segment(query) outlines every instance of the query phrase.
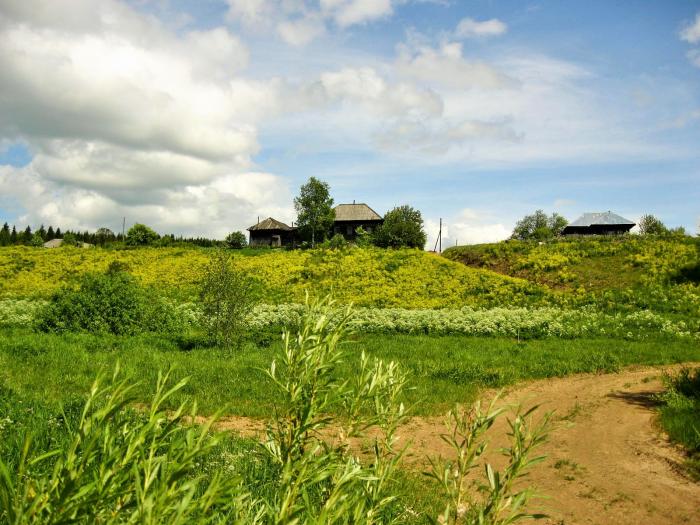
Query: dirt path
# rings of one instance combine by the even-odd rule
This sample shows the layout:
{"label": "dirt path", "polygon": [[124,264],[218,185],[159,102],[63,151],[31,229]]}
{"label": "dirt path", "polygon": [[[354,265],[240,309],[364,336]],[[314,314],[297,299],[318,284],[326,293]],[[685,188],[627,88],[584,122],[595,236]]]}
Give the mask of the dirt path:
{"label": "dirt path", "polygon": [[[531,475],[531,483],[550,498],[541,504],[551,517],[546,523],[559,525],[600,524],[666,525],[700,523],[700,484],[688,480],[678,471],[683,459],[681,452],[669,444],[654,422],[655,418],[653,395],[661,390],[660,372],[678,367],[628,369],[618,374],[577,376],[533,382],[513,388],[503,399],[508,403],[540,404],[543,410],[555,410],[560,421],[542,450],[548,457],[546,462],[535,467]],[[409,461],[418,465],[426,455],[450,454],[438,436],[445,431],[444,418],[415,418],[401,431],[412,443]],[[221,426],[249,435],[261,432],[261,422],[239,418],[227,418]],[[501,446],[506,426],[502,423],[492,428],[493,442],[490,447]]]}

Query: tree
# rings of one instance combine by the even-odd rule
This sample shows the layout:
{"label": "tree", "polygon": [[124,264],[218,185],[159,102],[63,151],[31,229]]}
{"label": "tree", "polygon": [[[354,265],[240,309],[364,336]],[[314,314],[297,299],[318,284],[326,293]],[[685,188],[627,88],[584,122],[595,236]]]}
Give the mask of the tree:
{"label": "tree", "polygon": [[146,246],[151,244],[158,240],[159,236],[154,230],[143,224],[137,223],[132,226],[128,231],[126,237],[126,244],[132,246]]}
{"label": "tree", "polygon": [[56,238],[56,234],[52,226],[50,225],[46,233],[46,240],[48,241],[52,240]]}
{"label": "tree", "polygon": [[423,229],[423,220],[420,212],[408,205],[404,205],[395,208],[386,214],[382,225],[375,231],[374,238],[374,242],[377,246],[394,248],[405,247],[424,248],[427,239],[427,235]]}
{"label": "tree", "polygon": [[10,243],[13,245],[17,244],[18,240],[18,236],[15,225],[13,225],[12,230],[10,236]]}
{"label": "tree", "polygon": [[96,231],[95,236],[95,241],[99,244],[103,245],[108,242],[116,240],[116,237],[112,230],[108,228],[102,227]]}
{"label": "tree", "polygon": [[44,240],[40,232],[41,231],[36,231],[33,235],[31,241],[31,245],[35,247],[42,247],[44,243]]}
{"label": "tree", "polygon": [[225,243],[228,248],[233,249],[241,249],[247,247],[247,241],[246,237],[244,233],[240,231],[236,231],[229,234],[225,239]]}
{"label": "tree", "polygon": [[312,176],[307,183],[301,186],[299,196],[294,199],[294,204],[297,214],[297,224],[300,235],[303,239],[311,242],[313,248],[318,240],[325,240],[332,227],[335,217],[333,207],[333,200],[330,196],[330,189],[328,184]]}
{"label": "tree", "polygon": [[11,242],[10,235],[10,231],[8,223],[5,223],[0,231],[0,246],[6,246],[10,244]]}
{"label": "tree", "polygon": [[640,234],[645,235],[660,235],[664,234],[668,232],[668,230],[661,220],[650,214],[646,214],[642,216],[639,222],[639,226]]}
{"label": "tree", "polygon": [[68,231],[63,235],[63,239],[62,246],[76,246],[78,242],[76,237],[75,234],[70,231]]}
{"label": "tree", "polygon": [[31,244],[32,237],[33,233],[31,227],[29,226],[28,225],[22,234],[20,234],[20,243],[23,244],[27,245]]}
{"label": "tree", "polygon": [[245,318],[254,305],[255,295],[254,281],[241,270],[233,267],[230,254],[223,250],[217,250],[211,257],[200,283],[200,298],[202,306],[201,322],[211,342],[226,348],[239,347],[242,343],[246,327]]}
{"label": "tree", "polygon": [[527,215],[517,222],[510,238],[524,240],[541,240],[548,239],[560,234],[569,222],[564,217],[554,212],[551,216],[547,216],[545,212],[541,209],[530,215]]}

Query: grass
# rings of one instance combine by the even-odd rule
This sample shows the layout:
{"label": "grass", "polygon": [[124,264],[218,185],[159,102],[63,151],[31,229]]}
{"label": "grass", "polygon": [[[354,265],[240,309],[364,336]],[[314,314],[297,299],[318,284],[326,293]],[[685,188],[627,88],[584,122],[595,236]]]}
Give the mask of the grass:
{"label": "grass", "polygon": [[[118,361],[127,375],[142,382],[137,394],[145,399],[153,390],[159,370],[175,367],[175,378],[190,376],[191,380],[185,389],[172,400],[173,405],[195,396],[203,413],[212,413],[227,406],[225,413],[253,417],[266,417],[272,413],[275,403],[263,371],[277,354],[282,343],[275,341],[268,345],[246,344],[241,351],[228,352],[196,345],[196,341],[175,340],[160,336],[94,336],[87,334],[38,334],[25,329],[2,329],[0,333],[0,384],[28,399],[67,403],[84,396],[97,373],[112,370]],[[465,403],[475,399],[481,387],[499,388],[520,381],[589,372],[594,373],[613,372],[624,366],[639,364],[651,365],[700,360],[700,348],[695,341],[633,341],[609,339],[533,340],[523,342],[502,338],[481,338],[461,336],[357,335],[348,344],[358,359],[345,361],[339,369],[343,377],[352,377],[362,349],[375,358],[398,361],[408,372],[411,388],[405,401],[415,405],[415,414],[443,414],[456,403]]]}
{"label": "grass", "polygon": [[686,470],[693,479],[700,481],[700,368],[693,370],[685,369],[675,376],[666,378],[667,390],[661,397],[662,404],[660,408],[660,423],[672,441],[681,445],[687,452],[688,456],[685,464]]}

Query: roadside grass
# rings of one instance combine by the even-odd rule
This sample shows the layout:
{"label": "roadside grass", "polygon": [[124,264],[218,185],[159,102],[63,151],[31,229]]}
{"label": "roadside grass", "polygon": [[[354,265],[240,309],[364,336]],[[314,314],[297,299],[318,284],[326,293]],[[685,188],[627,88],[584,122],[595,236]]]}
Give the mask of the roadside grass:
{"label": "roadside grass", "polygon": [[674,376],[666,377],[667,390],[660,397],[662,404],[660,408],[660,423],[671,440],[679,444],[687,451],[688,455],[685,465],[687,473],[696,481],[700,481],[700,367],[694,370],[684,369]]}
{"label": "roadside grass", "polygon": [[[171,400],[173,407],[190,397],[196,398],[201,414],[211,414],[224,408],[224,414],[266,418],[274,411],[275,401],[263,372],[280,350],[280,342],[277,338],[259,345],[249,342],[239,351],[226,351],[204,346],[196,341],[180,341],[156,335],[126,336],[95,336],[88,334],[39,334],[26,329],[0,329],[0,384],[27,399],[68,404],[84,397],[98,372],[110,372],[118,361],[126,375],[141,382],[136,395],[145,400],[154,389],[159,371],[174,367],[174,380],[190,375],[189,384]],[[342,377],[353,377],[362,350],[372,357],[396,361],[408,372],[411,389],[406,395],[406,404],[415,405],[413,413],[417,415],[443,414],[457,403],[466,403],[475,400],[480,388],[499,388],[524,380],[561,376],[577,373],[608,373],[633,364],[652,365],[700,361],[700,346],[693,340],[658,340],[634,341],[611,339],[539,340],[517,341],[505,338],[485,338],[461,336],[374,335],[354,335],[350,343],[350,353],[358,359],[347,359],[338,370]]]}

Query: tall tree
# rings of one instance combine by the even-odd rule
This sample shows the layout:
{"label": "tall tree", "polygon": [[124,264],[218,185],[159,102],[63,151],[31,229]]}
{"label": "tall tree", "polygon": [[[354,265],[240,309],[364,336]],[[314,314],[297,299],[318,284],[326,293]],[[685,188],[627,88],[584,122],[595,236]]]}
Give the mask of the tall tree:
{"label": "tall tree", "polygon": [[14,245],[18,243],[18,233],[17,233],[15,225],[13,225],[12,230],[10,236],[10,242],[13,246]]}
{"label": "tall tree", "polygon": [[297,214],[297,224],[301,238],[310,242],[313,248],[317,240],[325,240],[330,232],[335,216],[332,206],[334,201],[330,196],[330,186],[312,176],[307,183],[301,186],[299,196],[294,199],[294,203]]}
{"label": "tall tree", "polygon": [[21,235],[21,243],[27,245],[31,244],[32,236],[32,230],[30,226],[27,226],[23,233]]}
{"label": "tall tree", "polygon": [[46,240],[48,241],[52,240],[56,238],[56,235],[52,225],[50,225],[46,233]]}
{"label": "tall tree", "polygon": [[374,235],[374,242],[377,246],[394,248],[405,247],[424,248],[427,240],[427,236],[423,228],[423,220],[420,211],[415,209],[408,205],[404,205],[394,208],[385,215],[383,224],[377,229]]}
{"label": "tall tree", "polygon": [[9,245],[11,241],[10,238],[10,231],[8,223],[5,223],[0,231],[0,246],[5,246]]}

